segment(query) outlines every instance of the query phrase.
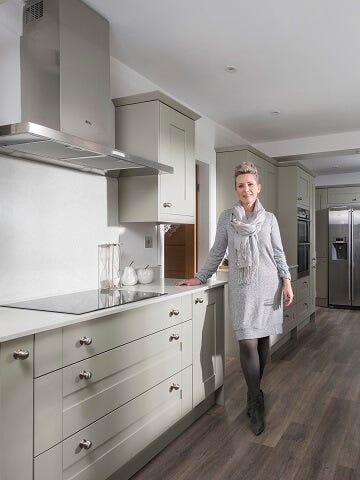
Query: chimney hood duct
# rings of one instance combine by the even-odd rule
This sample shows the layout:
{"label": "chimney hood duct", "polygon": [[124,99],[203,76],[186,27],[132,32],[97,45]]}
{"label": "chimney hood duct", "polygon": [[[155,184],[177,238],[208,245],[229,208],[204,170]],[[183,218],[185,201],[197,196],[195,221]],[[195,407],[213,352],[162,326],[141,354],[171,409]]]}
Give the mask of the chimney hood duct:
{"label": "chimney hood duct", "polygon": [[113,111],[110,96],[109,24],[105,19],[79,0],[27,0],[24,5],[23,16],[23,35],[20,42],[21,98],[21,120],[17,123],[0,126],[0,153],[14,157],[37,161],[110,177],[141,175],[156,175],[160,173],[173,173],[173,167],[162,164],[117,150],[108,145],[112,145]]}

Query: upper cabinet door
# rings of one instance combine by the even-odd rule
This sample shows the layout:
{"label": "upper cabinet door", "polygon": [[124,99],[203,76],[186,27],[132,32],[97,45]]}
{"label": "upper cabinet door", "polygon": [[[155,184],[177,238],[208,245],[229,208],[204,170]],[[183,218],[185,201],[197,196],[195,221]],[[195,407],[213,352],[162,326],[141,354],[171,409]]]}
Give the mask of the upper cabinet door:
{"label": "upper cabinet door", "polygon": [[160,199],[159,212],[160,220],[168,218],[169,214],[175,215],[195,217],[195,171],[194,148],[194,121],[164,104],[160,104],[160,162],[174,167],[174,175],[160,175]]}
{"label": "upper cabinet door", "polygon": [[297,189],[297,202],[299,206],[310,207],[310,200],[312,189],[310,181],[310,175],[298,168]]}

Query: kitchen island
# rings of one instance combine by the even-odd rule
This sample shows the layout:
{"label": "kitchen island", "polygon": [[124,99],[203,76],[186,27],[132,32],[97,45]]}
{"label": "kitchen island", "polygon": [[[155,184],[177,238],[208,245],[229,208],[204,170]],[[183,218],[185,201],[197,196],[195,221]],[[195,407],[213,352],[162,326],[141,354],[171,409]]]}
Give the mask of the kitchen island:
{"label": "kitchen island", "polygon": [[125,289],[158,292],[166,295],[79,315],[66,314],[8,308],[0,308],[0,419],[1,423],[0,446],[1,480],[20,477],[26,480],[62,479],[97,480],[109,478],[128,478],[214,404],[223,402],[224,342],[224,282],[216,281],[193,287],[176,287],[174,279]]}

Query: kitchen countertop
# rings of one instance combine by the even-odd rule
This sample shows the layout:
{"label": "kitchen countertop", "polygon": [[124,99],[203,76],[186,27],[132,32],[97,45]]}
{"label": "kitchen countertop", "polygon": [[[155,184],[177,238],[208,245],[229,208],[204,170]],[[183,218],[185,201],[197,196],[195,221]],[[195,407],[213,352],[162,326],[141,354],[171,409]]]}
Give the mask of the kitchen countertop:
{"label": "kitchen countertop", "polygon": [[152,304],[199,291],[199,292],[226,284],[228,282],[216,280],[208,281],[206,285],[190,286],[175,286],[177,279],[163,279],[145,285],[141,284],[123,287],[124,290],[131,290],[148,291],[160,293],[165,293],[168,295],[143,300],[118,306],[95,311],[79,315],[30,310],[4,307],[0,307],[0,342],[2,342],[45,331],[87,321],[120,312]]}

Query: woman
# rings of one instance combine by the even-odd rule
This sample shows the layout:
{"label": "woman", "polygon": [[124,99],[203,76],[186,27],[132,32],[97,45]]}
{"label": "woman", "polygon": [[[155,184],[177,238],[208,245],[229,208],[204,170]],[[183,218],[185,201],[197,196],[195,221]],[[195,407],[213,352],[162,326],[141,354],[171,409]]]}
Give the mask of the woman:
{"label": "woman", "polygon": [[283,249],[277,220],[273,213],[265,211],[258,198],[261,187],[256,167],[252,163],[244,162],[235,169],[235,191],[239,200],[233,208],[223,211],[219,218],[215,241],[201,270],[191,279],[181,281],[176,285],[196,285],[206,282],[217,269],[228,247],[229,275],[229,310],[234,331],[240,346],[240,362],[248,388],[247,403],[247,413],[251,418],[251,427],[256,436],[264,431],[264,399],[260,385],[269,351],[269,336],[282,333],[283,310],[282,310],[283,298],[285,306],[289,306],[293,299],[290,274]]}

